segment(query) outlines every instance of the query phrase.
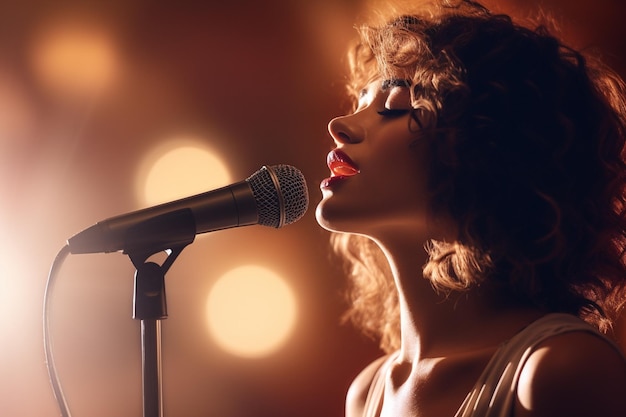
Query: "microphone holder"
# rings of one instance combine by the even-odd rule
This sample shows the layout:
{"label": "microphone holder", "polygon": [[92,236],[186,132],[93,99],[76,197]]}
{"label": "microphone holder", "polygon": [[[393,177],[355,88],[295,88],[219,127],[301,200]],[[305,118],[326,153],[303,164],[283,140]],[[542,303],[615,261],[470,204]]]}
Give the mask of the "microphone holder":
{"label": "microphone holder", "polygon": [[[163,417],[162,382],[162,367],[161,344],[162,340],[161,321],[167,318],[167,309],[165,285],[165,275],[183,249],[195,239],[195,221],[190,210],[183,210],[164,215],[176,218],[176,236],[169,242],[176,242],[174,247],[165,241],[149,244],[144,247],[136,247],[123,251],[128,255],[136,269],[134,283],[133,310],[133,319],[141,320],[142,382],[143,417]],[[148,260],[150,257],[165,250],[169,255],[161,265]],[[151,227],[155,224],[151,221],[139,224],[139,230]]]}

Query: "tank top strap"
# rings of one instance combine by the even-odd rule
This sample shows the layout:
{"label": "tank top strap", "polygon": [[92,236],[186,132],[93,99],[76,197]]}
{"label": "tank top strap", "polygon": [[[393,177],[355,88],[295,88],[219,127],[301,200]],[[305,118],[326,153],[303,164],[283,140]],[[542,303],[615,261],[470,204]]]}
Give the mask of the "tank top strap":
{"label": "tank top strap", "polygon": [[454,417],[510,417],[512,410],[520,374],[527,360],[541,342],[552,336],[574,331],[590,332],[608,341],[622,354],[617,344],[608,339],[595,328],[574,315],[558,313],[553,313],[542,317],[529,325],[501,346],[491,359],[485,369]]}
{"label": "tank top strap", "polygon": [[382,407],[385,383],[385,377],[393,361],[400,352],[394,352],[387,357],[381,364],[381,365],[376,372],[369,388],[365,403],[363,417],[379,417]]}

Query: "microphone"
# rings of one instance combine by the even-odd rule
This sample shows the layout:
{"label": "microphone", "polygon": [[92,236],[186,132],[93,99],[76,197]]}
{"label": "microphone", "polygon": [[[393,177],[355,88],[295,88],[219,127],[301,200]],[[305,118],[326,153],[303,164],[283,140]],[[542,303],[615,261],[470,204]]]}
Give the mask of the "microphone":
{"label": "microphone", "polygon": [[122,251],[128,253],[134,250],[156,252],[191,243],[197,234],[230,228],[257,224],[277,228],[290,224],[300,219],[307,211],[309,199],[305,178],[299,170],[289,165],[264,166],[246,179],[228,186],[178,200],[120,215],[103,220],[69,238],[67,242],[71,254],[78,254]]}

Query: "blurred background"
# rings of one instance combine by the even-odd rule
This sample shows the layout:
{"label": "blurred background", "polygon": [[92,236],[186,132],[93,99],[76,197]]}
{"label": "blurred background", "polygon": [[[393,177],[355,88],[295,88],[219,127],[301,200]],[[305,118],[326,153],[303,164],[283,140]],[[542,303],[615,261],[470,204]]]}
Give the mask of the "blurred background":
{"label": "blurred background", "polygon": [[[47,274],[56,253],[70,236],[104,218],[243,180],[263,165],[288,164],[298,167],[306,176],[311,198],[310,210],[301,221],[279,230],[254,226],[201,235],[183,252],[166,277],[169,318],[163,322],[163,383],[166,416],[271,417],[341,417],[346,387],[362,367],[380,354],[376,343],[359,335],[351,326],[341,324],[343,277],[340,265],[328,254],[328,234],[316,225],[313,212],[320,195],[318,183],[328,175],[324,157],[332,145],[325,126],[330,118],[347,110],[343,97],[344,51],[365,11],[382,2],[369,0],[232,0],[223,2],[107,1],[21,1],[0,2],[0,323],[0,415],[8,417],[43,417],[59,415],[46,373],[42,339],[42,303]],[[62,266],[52,297],[51,325],[59,374],[73,416],[141,416],[141,358],[139,322],[132,319],[134,267],[124,254],[70,255]],[[626,7],[621,0],[490,0],[486,4],[524,19],[545,10],[556,17],[569,44],[598,49],[619,73],[626,74]]]}

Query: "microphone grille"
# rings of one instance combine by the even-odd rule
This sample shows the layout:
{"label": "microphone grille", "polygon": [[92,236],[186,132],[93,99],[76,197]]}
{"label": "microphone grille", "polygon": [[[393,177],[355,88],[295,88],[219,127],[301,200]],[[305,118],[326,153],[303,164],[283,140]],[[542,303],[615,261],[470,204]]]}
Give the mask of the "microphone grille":
{"label": "microphone grille", "polygon": [[257,224],[278,228],[293,223],[301,218],[308,210],[309,199],[306,181],[302,173],[295,167],[288,165],[276,165],[272,166],[264,166],[246,179],[252,190],[257,206],[259,219]]}

